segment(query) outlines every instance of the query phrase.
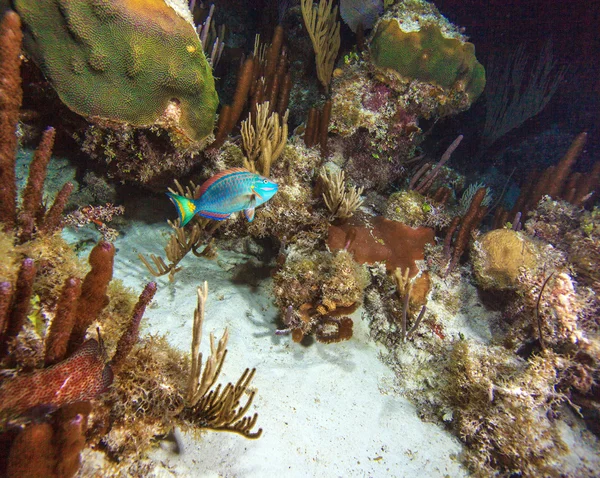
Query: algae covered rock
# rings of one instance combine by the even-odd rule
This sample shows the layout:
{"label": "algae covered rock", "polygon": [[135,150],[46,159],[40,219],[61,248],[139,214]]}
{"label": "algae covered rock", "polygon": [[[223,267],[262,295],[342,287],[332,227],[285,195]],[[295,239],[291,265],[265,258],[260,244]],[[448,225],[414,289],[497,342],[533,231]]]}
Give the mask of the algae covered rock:
{"label": "algae covered rock", "polygon": [[183,15],[164,0],[148,0],[144,2],[129,0],[16,0],[14,4],[25,26],[24,45],[27,53],[40,67],[66,105],[75,112],[89,118],[97,118],[138,126],[162,125],[192,141],[199,141],[211,134],[218,100],[211,69],[204,55],[200,41],[191,21],[191,15]]}
{"label": "algae covered rock", "polygon": [[397,75],[399,83],[415,81],[434,85],[445,91],[448,101],[456,101],[461,95],[466,95],[465,101],[469,104],[475,101],[485,88],[485,69],[476,59],[474,45],[440,14],[433,5],[421,0],[407,0],[393,8],[377,23],[371,38],[370,48],[371,60],[375,67],[391,78]]}
{"label": "algae covered rock", "polygon": [[516,288],[521,268],[535,269],[537,264],[537,248],[534,242],[527,236],[519,232],[507,229],[497,229],[482,235],[474,244],[472,250],[472,257],[475,275],[479,285],[486,289],[496,289],[503,290]]}

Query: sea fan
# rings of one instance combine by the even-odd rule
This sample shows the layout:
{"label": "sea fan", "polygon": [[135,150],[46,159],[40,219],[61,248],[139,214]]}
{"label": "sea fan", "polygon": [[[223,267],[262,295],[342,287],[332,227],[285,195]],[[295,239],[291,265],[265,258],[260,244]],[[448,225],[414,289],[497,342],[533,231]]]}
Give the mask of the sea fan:
{"label": "sea fan", "polygon": [[359,25],[362,24],[363,28],[366,30],[371,28],[383,12],[384,6],[383,0],[340,0],[340,14],[345,23],[351,28],[353,32],[357,31]]}

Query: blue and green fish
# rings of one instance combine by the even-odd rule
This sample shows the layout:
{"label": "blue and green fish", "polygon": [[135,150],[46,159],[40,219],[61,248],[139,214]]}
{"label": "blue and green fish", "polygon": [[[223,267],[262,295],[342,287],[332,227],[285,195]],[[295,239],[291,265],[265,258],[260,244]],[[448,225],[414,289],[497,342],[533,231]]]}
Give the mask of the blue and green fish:
{"label": "blue and green fish", "polygon": [[222,220],[229,218],[232,213],[243,210],[246,218],[250,223],[253,219],[256,207],[266,202],[274,196],[278,189],[278,185],[267,178],[242,168],[233,168],[221,172],[213,176],[202,184],[198,197],[192,200],[180,195],[170,193],[166,193],[177,208],[181,226],[185,225],[197,214],[211,219]]}

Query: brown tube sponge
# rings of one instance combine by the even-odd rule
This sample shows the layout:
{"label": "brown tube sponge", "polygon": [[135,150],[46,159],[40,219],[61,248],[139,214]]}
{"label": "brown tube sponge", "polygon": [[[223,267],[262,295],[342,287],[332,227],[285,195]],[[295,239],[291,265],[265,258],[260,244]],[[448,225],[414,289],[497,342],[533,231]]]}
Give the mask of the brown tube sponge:
{"label": "brown tube sponge", "polygon": [[77,305],[81,290],[81,280],[77,278],[69,278],[65,282],[61,295],[58,302],[54,318],[51,323],[46,339],[45,364],[50,365],[57,363],[65,358],[68,348],[68,343],[73,329]]}
{"label": "brown tube sponge", "polygon": [[47,171],[47,166],[50,160],[55,136],[55,132],[54,128],[48,128],[43,134],[42,139],[34,154],[33,159],[30,164],[27,184],[23,194],[19,217],[19,221],[21,225],[20,238],[23,242],[30,240],[34,230],[36,218],[42,205],[42,197]]}
{"label": "brown tube sponge", "polygon": [[79,469],[81,464],[80,453],[85,446],[86,442],[87,420],[87,415],[79,413],[72,417],[61,417],[56,427],[56,440],[55,445],[58,450],[57,456],[56,473],[57,476],[66,478],[74,476]]}
{"label": "brown tube sponge", "polygon": [[56,451],[53,445],[53,440],[54,434],[52,426],[48,423],[40,423],[38,424],[32,424],[20,432],[13,443],[8,457],[7,476],[14,477],[54,477],[55,453]]}
{"label": "brown tube sponge", "polygon": [[107,294],[107,288],[112,278],[115,249],[113,244],[105,241],[102,241],[92,249],[89,258],[91,269],[86,276],[81,287],[81,294],[78,301],[75,321],[69,344],[69,351],[71,352],[78,348],[83,342],[86,331],[90,324],[97,319],[101,311],[105,308],[109,301]]}
{"label": "brown tube sponge", "polygon": [[140,297],[134,309],[131,321],[127,329],[120,338],[114,355],[110,365],[116,375],[124,361],[138,340],[140,323],[146,308],[156,293],[157,287],[156,281],[147,284]]}
{"label": "brown tube sponge", "polygon": [[455,268],[464,252],[467,247],[472,232],[477,226],[481,220],[482,216],[481,204],[486,194],[486,188],[479,188],[474,195],[469,207],[462,220],[456,239],[451,261],[446,272],[446,275],[450,273]]}
{"label": "brown tube sponge", "polygon": [[7,326],[9,315],[12,293],[12,285],[8,282],[2,282],[0,285],[0,337],[2,337],[4,333]]}
{"label": "brown tube sponge", "polygon": [[0,76],[1,80],[0,85],[0,218],[6,230],[13,230],[16,223],[16,203],[17,193],[16,188],[15,165],[17,142],[15,131],[19,116],[19,111],[22,99],[20,68],[21,61],[20,57],[22,36],[20,18],[16,13],[9,11],[4,16],[0,24]]}
{"label": "brown tube sponge", "polygon": [[44,218],[43,223],[40,228],[40,232],[48,234],[55,232],[60,228],[63,217],[62,215],[65,207],[70,195],[74,188],[73,183],[67,182],[58,193],[50,209],[46,214]]}
{"label": "brown tube sponge", "polygon": [[26,258],[22,262],[19,272],[16,285],[11,304],[5,333],[0,338],[0,357],[4,357],[8,349],[8,340],[17,336],[21,330],[29,312],[31,299],[36,271],[34,260],[30,258]]}

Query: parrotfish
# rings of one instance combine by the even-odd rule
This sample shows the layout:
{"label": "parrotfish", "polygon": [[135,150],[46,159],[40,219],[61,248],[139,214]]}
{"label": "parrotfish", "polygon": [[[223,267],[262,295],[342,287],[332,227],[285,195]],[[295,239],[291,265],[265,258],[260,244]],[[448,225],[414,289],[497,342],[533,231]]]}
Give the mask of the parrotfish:
{"label": "parrotfish", "polygon": [[254,218],[255,208],[271,199],[278,190],[278,185],[267,178],[242,168],[233,168],[221,172],[213,176],[203,183],[196,199],[191,199],[172,193],[166,193],[177,208],[181,226],[185,225],[197,214],[204,217],[217,220],[225,220],[233,213],[243,210],[246,218],[250,223]]}

